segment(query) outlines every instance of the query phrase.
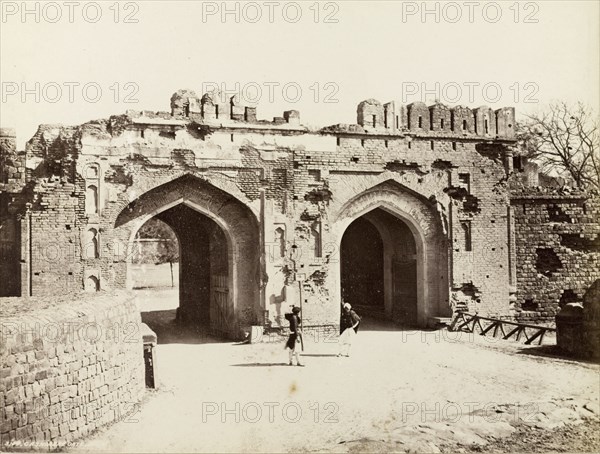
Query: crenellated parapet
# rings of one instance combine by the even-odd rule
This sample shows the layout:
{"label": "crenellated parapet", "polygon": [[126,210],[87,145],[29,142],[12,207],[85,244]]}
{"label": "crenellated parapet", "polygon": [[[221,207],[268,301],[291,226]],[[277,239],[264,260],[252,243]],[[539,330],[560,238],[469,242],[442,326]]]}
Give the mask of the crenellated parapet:
{"label": "crenellated parapet", "polygon": [[[462,105],[451,107],[439,102],[429,106],[423,102],[414,102],[407,105],[402,105],[395,102],[382,103],[376,99],[370,98],[360,102],[357,107],[357,123],[353,125],[334,125],[323,128],[321,132],[346,132],[355,134],[402,135],[413,135],[417,136],[465,138],[496,140],[515,140],[515,108],[505,107],[495,110],[487,106],[481,106],[473,109]],[[282,116],[275,117],[270,121],[257,119],[257,106],[243,99],[238,95],[231,96],[219,90],[214,90],[199,96],[192,90],[179,90],[171,96],[171,107],[170,118],[184,121],[187,119],[208,124],[217,123],[223,126],[241,123],[272,127],[281,125],[300,126],[300,113],[296,110],[285,111]]]}
{"label": "crenellated parapet", "polygon": [[380,102],[374,99],[368,99],[358,104],[357,111],[357,120],[360,125],[369,127],[371,130],[375,130],[383,128],[387,128],[386,117],[384,114],[384,107]]}
{"label": "crenellated parapet", "polygon": [[214,90],[199,96],[192,90],[182,89],[174,93],[171,98],[171,116],[180,119],[189,119],[209,123],[214,122],[225,123],[230,121],[237,122],[243,122],[251,124],[286,124],[299,125],[300,113],[296,110],[285,111],[281,117],[274,117],[271,122],[257,119],[257,108],[255,104],[247,101],[238,95],[230,96],[221,90]]}
{"label": "crenellated parapet", "polygon": [[449,107],[439,102],[429,106],[422,102],[416,102],[403,106],[398,106],[393,102],[382,104],[373,98],[360,102],[357,108],[357,123],[368,133],[407,133],[431,135],[472,136],[513,140],[515,136],[515,110],[511,107],[505,107],[495,110],[487,106],[483,106],[473,109],[463,106]]}
{"label": "crenellated parapet", "polygon": [[415,102],[407,105],[407,119],[408,121],[405,127],[413,131],[421,132],[425,132],[430,130],[430,117],[429,110],[425,103],[421,102]]}

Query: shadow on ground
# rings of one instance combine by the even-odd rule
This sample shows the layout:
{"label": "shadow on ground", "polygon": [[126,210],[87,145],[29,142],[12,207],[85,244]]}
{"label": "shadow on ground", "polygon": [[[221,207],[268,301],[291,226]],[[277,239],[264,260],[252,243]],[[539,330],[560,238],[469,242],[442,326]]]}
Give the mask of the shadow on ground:
{"label": "shadow on ground", "polygon": [[[195,344],[218,343],[232,343],[232,342],[211,334],[208,326],[195,324],[184,324],[176,320],[176,309],[170,309],[166,310],[154,310],[141,312],[142,322],[146,324],[156,333],[158,340],[158,344]],[[359,333],[373,331],[380,332],[423,331],[425,329],[411,326],[403,326],[388,320],[373,317],[366,315],[362,319],[359,329]],[[241,343],[233,343],[233,345],[245,345],[244,341]],[[286,336],[281,336],[281,341],[285,342]],[[335,340],[335,335],[331,340]]]}
{"label": "shadow on ground", "polygon": [[230,366],[235,367],[263,367],[282,366],[289,367],[289,364],[285,362],[281,362],[273,363],[274,362],[263,363],[253,362],[255,363],[251,363],[233,364]]}
{"label": "shadow on ground", "polygon": [[398,323],[382,318],[366,314],[362,318],[359,327],[359,331],[408,331],[427,331],[427,329],[409,325],[398,324]]}
{"label": "shadow on ground", "polygon": [[565,352],[557,345],[544,345],[540,346],[534,346],[521,348],[517,352],[518,354],[542,357],[550,357],[578,363],[595,365],[600,364],[598,360],[596,361],[588,359],[571,356]]}
{"label": "shadow on ground", "polygon": [[156,333],[158,344],[195,344],[218,343],[232,343],[210,334],[207,327],[195,325],[189,325],[176,321],[176,309],[171,310],[164,310],[141,312],[142,322],[146,324]]}
{"label": "shadow on ground", "polygon": [[300,356],[307,357],[336,357],[339,355],[335,354],[320,354],[304,353],[300,353]]}

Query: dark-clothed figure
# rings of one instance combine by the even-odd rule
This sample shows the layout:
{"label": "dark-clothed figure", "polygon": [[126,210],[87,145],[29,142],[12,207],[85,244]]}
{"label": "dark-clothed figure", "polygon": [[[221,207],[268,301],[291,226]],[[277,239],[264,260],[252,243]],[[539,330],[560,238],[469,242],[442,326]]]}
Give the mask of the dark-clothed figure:
{"label": "dark-clothed figure", "polygon": [[340,347],[338,356],[344,355],[349,358],[352,342],[357,333],[361,319],[351,307],[349,303],[343,303],[340,327],[340,336],[339,341]]}
{"label": "dark-clothed figure", "polygon": [[300,311],[299,307],[294,306],[292,309],[292,313],[285,314],[285,318],[289,321],[290,327],[290,334],[286,343],[285,348],[289,349],[289,365],[293,365],[293,358],[295,355],[296,361],[297,366],[303,366],[299,360],[299,355],[296,349],[297,343],[301,341],[300,322],[301,321],[299,315]]}

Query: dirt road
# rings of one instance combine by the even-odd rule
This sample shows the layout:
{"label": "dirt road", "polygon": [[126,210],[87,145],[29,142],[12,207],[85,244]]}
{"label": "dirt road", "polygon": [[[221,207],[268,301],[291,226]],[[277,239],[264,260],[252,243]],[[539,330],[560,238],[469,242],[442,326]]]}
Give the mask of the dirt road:
{"label": "dirt road", "polygon": [[[273,337],[272,342],[242,345],[212,341],[181,332],[162,337],[166,343],[157,346],[159,387],[134,414],[71,450],[126,452],[277,452],[318,451],[332,452],[375,451],[451,452],[461,448],[471,448],[491,442],[490,448],[502,438],[519,436],[519,431],[531,429],[542,435],[570,424],[587,426],[598,420],[600,385],[599,366],[539,355],[548,347],[527,347],[516,343],[442,331],[400,331],[390,325],[366,321],[357,338],[350,358],[337,358],[337,340],[308,338],[303,356],[306,367],[288,366],[282,340]],[[164,327],[170,325],[168,312],[160,313]]]}

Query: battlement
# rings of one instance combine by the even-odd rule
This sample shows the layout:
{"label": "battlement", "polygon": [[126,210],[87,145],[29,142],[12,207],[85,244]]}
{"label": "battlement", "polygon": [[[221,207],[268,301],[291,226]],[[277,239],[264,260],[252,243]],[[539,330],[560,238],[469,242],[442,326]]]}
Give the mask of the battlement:
{"label": "battlement", "polygon": [[357,110],[357,123],[367,133],[402,133],[469,136],[487,137],[491,139],[499,138],[511,140],[515,138],[515,109],[511,107],[503,107],[495,111],[487,106],[483,106],[473,109],[463,106],[457,106],[452,108],[440,103],[429,106],[422,102],[415,102],[407,105],[398,106],[394,101],[384,104],[372,98],[359,103]]}
{"label": "battlement", "polygon": [[[515,140],[515,108],[505,107],[495,110],[487,106],[482,106],[473,109],[463,106],[449,107],[439,102],[429,106],[422,102],[416,102],[406,105],[398,105],[393,101],[384,104],[373,98],[362,101],[357,106],[357,125],[337,125],[326,127],[322,131],[333,133],[339,132],[361,134],[405,134],[483,138]],[[194,119],[210,123],[216,120],[220,122],[229,121],[251,123],[265,125],[287,125],[300,126],[300,113],[296,110],[285,111],[281,117],[274,117],[272,121],[257,120],[257,106],[247,102],[236,95],[229,97],[217,90],[198,96],[194,91],[185,89],[174,93],[170,99],[171,117]]]}
{"label": "battlement", "polygon": [[300,123],[300,113],[296,110],[285,111],[281,117],[274,117],[272,122],[257,119],[256,110],[256,105],[243,100],[237,95],[229,97],[221,91],[217,90],[205,93],[200,98],[193,90],[183,89],[174,93],[171,97],[170,103],[171,109],[171,116],[198,119],[208,122],[217,120],[220,121],[235,121],[251,123],[289,124],[298,126]]}

